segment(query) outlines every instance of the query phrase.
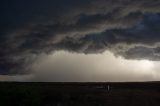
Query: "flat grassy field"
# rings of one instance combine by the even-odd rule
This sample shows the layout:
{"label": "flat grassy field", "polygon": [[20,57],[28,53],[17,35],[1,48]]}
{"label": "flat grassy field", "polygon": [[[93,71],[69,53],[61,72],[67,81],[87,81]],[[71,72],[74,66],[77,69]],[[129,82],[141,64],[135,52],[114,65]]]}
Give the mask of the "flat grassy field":
{"label": "flat grassy field", "polygon": [[116,83],[97,83],[99,82],[93,83],[55,83],[47,82],[49,83],[41,82],[18,82],[1,82],[0,85],[0,106],[160,106],[160,82],[148,82]]}

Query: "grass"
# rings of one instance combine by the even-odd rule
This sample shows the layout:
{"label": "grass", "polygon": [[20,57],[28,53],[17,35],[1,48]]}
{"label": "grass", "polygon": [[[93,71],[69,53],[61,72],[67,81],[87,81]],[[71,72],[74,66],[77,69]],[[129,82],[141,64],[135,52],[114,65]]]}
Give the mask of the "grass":
{"label": "grass", "polygon": [[[24,83],[12,82],[1,82],[0,85],[0,106],[53,106],[159,106],[160,104],[160,82],[146,82],[120,83],[88,83],[54,83],[28,82]],[[110,86],[110,90],[108,92],[107,88],[108,84]]]}

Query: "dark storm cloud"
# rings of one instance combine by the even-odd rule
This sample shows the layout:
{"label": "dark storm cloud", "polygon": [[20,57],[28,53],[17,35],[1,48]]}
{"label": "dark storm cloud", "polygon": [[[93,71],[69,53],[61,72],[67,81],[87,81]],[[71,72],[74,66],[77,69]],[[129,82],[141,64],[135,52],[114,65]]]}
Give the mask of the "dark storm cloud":
{"label": "dark storm cloud", "polygon": [[56,50],[66,50],[74,52],[87,53],[100,53],[106,50],[110,50],[116,55],[120,55],[126,58],[131,59],[146,59],[159,60],[159,43],[158,45],[160,31],[159,27],[160,23],[160,1],[158,0],[60,0],[44,0],[46,1],[39,0],[29,1],[11,0],[7,0],[1,3],[0,32],[0,74],[14,74],[28,72],[32,64],[40,54],[53,52]]}

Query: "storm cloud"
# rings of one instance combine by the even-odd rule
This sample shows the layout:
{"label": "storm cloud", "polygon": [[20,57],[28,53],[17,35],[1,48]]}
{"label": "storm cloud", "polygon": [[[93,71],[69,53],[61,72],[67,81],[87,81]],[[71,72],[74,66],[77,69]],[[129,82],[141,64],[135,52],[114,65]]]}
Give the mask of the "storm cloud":
{"label": "storm cloud", "polygon": [[33,63],[43,54],[50,54],[56,51],[61,50],[66,50],[72,52],[82,53],[89,54],[101,53],[107,50],[111,51],[116,56],[122,56],[127,59],[145,59],[157,61],[160,60],[160,43],[159,45],[160,37],[160,1],[158,0],[75,0],[53,0],[55,1],[47,0],[41,0],[27,1],[13,0],[2,1],[1,5],[0,30],[0,74],[18,74],[29,73],[31,69]]}

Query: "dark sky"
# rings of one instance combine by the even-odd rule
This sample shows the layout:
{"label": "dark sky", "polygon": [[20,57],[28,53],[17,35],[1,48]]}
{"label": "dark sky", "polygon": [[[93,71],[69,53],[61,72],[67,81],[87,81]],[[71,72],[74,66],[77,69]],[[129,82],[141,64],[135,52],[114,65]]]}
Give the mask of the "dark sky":
{"label": "dark sky", "polygon": [[[126,61],[146,61],[159,62],[160,58],[160,0],[1,0],[0,3],[0,75],[4,77],[6,76],[29,75],[36,71],[38,66],[35,69],[35,64],[43,65],[39,61],[45,61],[50,56],[55,57],[57,52],[65,51],[61,55],[66,56],[71,55],[83,55],[87,56],[96,55],[103,55],[107,52],[113,54],[113,58],[122,58]],[[60,59],[63,62],[55,63],[51,61],[44,64],[51,64],[49,65],[59,64],[59,67],[65,67],[64,60]],[[65,79],[66,73],[70,73],[74,75],[73,71],[68,72],[61,69],[63,74],[58,75]],[[55,70],[57,71],[56,66],[49,69],[46,65],[44,73],[51,69],[54,74]],[[73,69],[73,61],[70,61],[69,70]],[[76,73],[80,73],[82,69],[76,68]],[[88,63],[93,65],[92,62],[85,59]],[[92,60],[97,62],[93,64],[99,64],[98,60]],[[105,61],[106,62],[112,61],[113,59],[107,61],[108,57]],[[106,71],[108,72],[112,70],[107,68]],[[86,71],[81,75],[83,76],[86,75]],[[77,78],[71,78],[73,82]],[[71,56],[68,60],[73,60]],[[81,58],[77,58],[77,62]],[[125,63],[126,67],[129,64]],[[91,69],[86,68],[86,70],[91,70]],[[40,73],[41,71],[37,72],[35,73]],[[129,77],[128,73],[126,76]],[[117,73],[113,71],[112,73]]]}

